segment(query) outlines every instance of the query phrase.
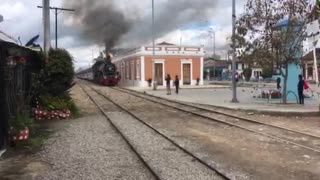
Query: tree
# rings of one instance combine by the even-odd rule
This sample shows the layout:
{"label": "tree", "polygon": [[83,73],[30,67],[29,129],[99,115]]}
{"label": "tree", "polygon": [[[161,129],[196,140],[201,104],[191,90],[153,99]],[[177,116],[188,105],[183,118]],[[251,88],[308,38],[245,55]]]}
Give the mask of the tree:
{"label": "tree", "polygon": [[250,81],[250,79],[252,75],[252,69],[250,68],[245,68],[243,72],[244,76],[245,76],[245,80],[248,81]]}
{"label": "tree", "polygon": [[237,30],[240,36],[247,39],[247,43],[244,43],[246,50],[250,52],[251,58],[254,58],[255,63],[265,66],[265,62],[273,68],[275,66],[281,70],[281,74],[284,80],[283,95],[283,103],[287,103],[287,90],[288,68],[289,64],[294,63],[298,64],[302,55],[302,41],[305,36],[305,29],[304,27],[307,22],[307,18],[311,8],[306,0],[298,0],[294,1],[290,0],[248,0],[246,6],[246,13],[240,16],[237,22]]}
{"label": "tree", "polygon": [[221,56],[217,54],[215,54],[211,56],[212,59],[217,60],[221,60]]}
{"label": "tree", "polygon": [[262,74],[261,75],[264,79],[271,78],[273,74],[272,72],[272,68],[269,66],[264,66],[262,70]]}

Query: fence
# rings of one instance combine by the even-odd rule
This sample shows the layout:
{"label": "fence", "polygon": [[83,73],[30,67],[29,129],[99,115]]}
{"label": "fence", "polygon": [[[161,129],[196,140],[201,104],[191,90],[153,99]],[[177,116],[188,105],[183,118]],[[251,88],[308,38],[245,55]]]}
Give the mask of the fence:
{"label": "fence", "polygon": [[0,41],[0,105],[0,149],[5,146],[8,136],[9,122],[16,117],[17,113],[30,110],[30,101],[32,98],[32,84],[31,86],[32,78],[32,73],[37,72],[40,68],[40,59],[39,54],[31,50],[12,43]]}

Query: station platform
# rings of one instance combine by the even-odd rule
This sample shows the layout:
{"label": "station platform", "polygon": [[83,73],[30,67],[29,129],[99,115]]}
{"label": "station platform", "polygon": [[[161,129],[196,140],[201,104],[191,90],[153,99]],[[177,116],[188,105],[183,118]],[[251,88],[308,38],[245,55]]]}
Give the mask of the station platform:
{"label": "station platform", "polygon": [[172,95],[166,95],[165,87],[160,87],[155,91],[149,88],[125,87],[128,89],[134,90],[172,100],[208,105],[230,109],[250,111],[270,114],[291,115],[319,115],[319,98],[316,94],[314,97],[305,99],[305,105],[300,105],[295,101],[288,101],[288,104],[282,104],[280,99],[272,100],[268,101],[267,99],[253,98],[257,96],[258,89],[269,88],[260,83],[259,85],[251,87],[237,87],[237,98],[240,103],[231,103],[232,95],[232,90],[230,86],[226,85],[211,85],[182,87],[178,95],[174,93],[174,88],[172,88]]}

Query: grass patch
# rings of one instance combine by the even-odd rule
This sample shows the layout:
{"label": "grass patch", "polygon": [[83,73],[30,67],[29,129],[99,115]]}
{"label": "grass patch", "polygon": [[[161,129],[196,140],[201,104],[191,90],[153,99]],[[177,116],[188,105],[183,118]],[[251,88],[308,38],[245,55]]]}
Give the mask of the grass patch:
{"label": "grass patch", "polygon": [[41,149],[41,148],[44,144],[49,138],[52,133],[48,128],[38,124],[34,124],[30,131],[29,139],[26,141],[17,142],[13,148],[11,148],[15,151],[29,153],[35,153]]}
{"label": "grass patch", "polygon": [[72,104],[70,105],[69,109],[71,112],[71,114],[73,119],[77,119],[82,117],[81,111],[80,110],[72,100]]}
{"label": "grass patch", "polygon": [[22,142],[18,144],[18,148],[20,145],[20,147],[29,151],[30,152],[34,152],[40,150],[41,148],[48,139],[49,138],[49,134],[42,134],[44,135],[39,135],[36,137],[31,137],[28,141]]}

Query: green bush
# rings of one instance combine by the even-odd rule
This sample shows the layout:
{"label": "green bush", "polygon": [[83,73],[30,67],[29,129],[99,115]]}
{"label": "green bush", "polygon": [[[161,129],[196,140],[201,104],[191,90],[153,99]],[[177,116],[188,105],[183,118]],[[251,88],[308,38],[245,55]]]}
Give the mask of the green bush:
{"label": "green bush", "polygon": [[33,87],[36,91],[35,93],[38,98],[39,96],[40,107],[46,110],[60,110],[69,109],[73,115],[77,116],[79,115],[79,111],[70,96],[69,91],[75,83],[73,82],[74,76],[73,58],[71,56],[66,50],[62,49],[51,49],[49,52],[49,60],[47,64],[43,64],[43,66],[39,74],[34,74],[33,79]]}
{"label": "green bush", "polygon": [[243,75],[245,76],[245,80],[248,81],[250,80],[252,73],[252,69],[250,68],[245,68],[243,71]]}
{"label": "green bush", "polygon": [[75,104],[73,100],[69,97],[62,97],[44,96],[40,96],[40,99],[41,107],[45,109],[46,110],[63,110],[67,109],[70,110],[73,117],[79,117],[80,115],[79,109],[78,108]]}
{"label": "green bush", "polygon": [[66,50],[62,49],[51,49],[49,52],[49,61],[43,68],[40,72],[35,78],[35,82],[34,85],[38,91],[38,95],[45,95],[62,97],[63,96],[68,96],[68,92],[70,88],[74,85],[73,82],[74,74],[73,63],[73,59],[70,54]]}
{"label": "green bush", "polygon": [[264,67],[262,71],[261,77],[262,76],[265,80],[267,78],[271,78],[273,74],[272,68],[266,67]]}
{"label": "green bush", "polygon": [[46,96],[40,96],[40,101],[43,108],[47,110],[59,110],[68,109],[74,104],[72,100],[73,99],[67,98],[69,97]]}
{"label": "green bush", "polygon": [[20,130],[26,128],[24,127],[28,127],[29,129],[33,128],[34,124],[34,123],[33,119],[29,117],[29,115],[21,113],[19,113],[15,118],[10,121],[10,126],[14,128],[16,130]]}

